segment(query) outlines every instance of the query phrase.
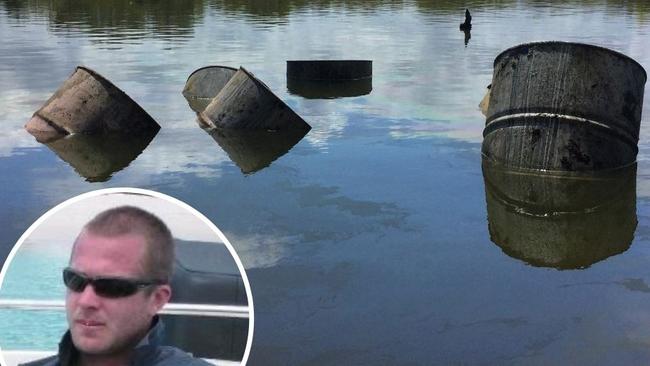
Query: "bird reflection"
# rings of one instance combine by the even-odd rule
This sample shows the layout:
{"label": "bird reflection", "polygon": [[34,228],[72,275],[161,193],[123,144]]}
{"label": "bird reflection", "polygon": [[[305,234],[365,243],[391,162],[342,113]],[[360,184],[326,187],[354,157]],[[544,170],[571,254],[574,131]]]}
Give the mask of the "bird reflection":
{"label": "bird reflection", "polygon": [[466,9],[465,12],[465,21],[459,25],[461,26],[459,27],[461,31],[470,31],[472,27],[471,22],[472,17],[468,9]]}
{"label": "bird reflection", "polygon": [[464,42],[465,46],[467,46],[469,41],[471,38],[471,27],[472,29],[471,20],[472,18],[470,13],[468,9],[466,9],[465,12],[465,21],[459,25],[460,31],[464,32]]}
{"label": "bird reflection", "polygon": [[483,165],[490,239],[508,255],[532,265],[560,269],[581,269],[625,251],[630,247],[637,224],[636,209],[636,164],[613,172],[575,176],[557,176],[511,170],[484,160]]}

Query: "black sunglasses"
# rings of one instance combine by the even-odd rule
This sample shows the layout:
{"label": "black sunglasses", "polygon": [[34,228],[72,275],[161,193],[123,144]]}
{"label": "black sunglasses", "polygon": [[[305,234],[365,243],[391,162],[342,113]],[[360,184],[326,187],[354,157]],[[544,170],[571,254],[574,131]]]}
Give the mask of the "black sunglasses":
{"label": "black sunglasses", "polygon": [[140,289],[155,285],[161,285],[166,283],[166,281],[154,280],[149,281],[112,277],[88,277],[68,267],[63,270],[63,281],[67,288],[74,292],[82,292],[89,283],[92,287],[97,295],[106,298],[115,298],[126,297],[134,294]]}

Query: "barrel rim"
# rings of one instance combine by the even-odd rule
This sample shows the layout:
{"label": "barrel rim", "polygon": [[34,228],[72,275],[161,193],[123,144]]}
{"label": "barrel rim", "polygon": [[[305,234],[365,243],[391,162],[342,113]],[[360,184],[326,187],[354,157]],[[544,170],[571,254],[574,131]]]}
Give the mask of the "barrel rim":
{"label": "barrel rim", "polygon": [[193,71],[188,77],[186,81],[186,85],[187,83],[193,75],[202,70],[209,68],[217,68],[228,69],[236,72],[238,69],[233,67],[220,65],[209,65],[207,66],[201,67]]}
{"label": "barrel rim", "polygon": [[644,77],[644,84],[647,80],[647,73],[643,66],[639,62],[628,56],[618,51],[607,48],[606,47],[592,44],[578,42],[560,41],[536,41],[534,42],[524,43],[510,47],[499,53],[495,58],[493,63],[493,67],[495,67],[499,59],[503,57],[508,53],[512,52],[516,49],[523,47],[527,47],[541,45],[551,45],[553,44],[568,45],[588,48],[592,48],[608,52],[619,57],[630,61],[634,64],[638,66],[643,73]]}
{"label": "barrel rim", "polygon": [[344,62],[365,63],[371,63],[374,61],[370,60],[358,60],[350,59],[328,60],[306,60],[302,59],[304,60],[287,60],[286,63],[299,63],[297,62],[304,63],[328,63]]}
{"label": "barrel rim", "polygon": [[279,100],[279,96],[278,98],[271,90],[268,85],[267,85],[262,81],[256,77],[253,73],[249,71],[242,66],[238,69],[238,71],[242,71],[245,75],[255,83],[262,86],[272,95],[277,99]]}
{"label": "barrel rim", "polygon": [[161,127],[155,119],[141,106],[132,98],[128,94],[122,90],[109,80],[99,73],[92,69],[86,66],[78,65],[75,70],[75,72],[80,69],[85,71],[100,80],[107,83],[122,95],[127,98],[130,102],[134,104],[137,109],[146,116],[160,129]]}

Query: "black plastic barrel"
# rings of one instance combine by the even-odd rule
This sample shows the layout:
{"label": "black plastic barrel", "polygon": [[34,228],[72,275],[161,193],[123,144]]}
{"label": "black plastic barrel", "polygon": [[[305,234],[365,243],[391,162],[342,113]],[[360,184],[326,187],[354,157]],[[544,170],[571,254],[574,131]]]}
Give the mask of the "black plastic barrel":
{"label": "black plastic barrel", "polygon": [[602,47],[586,44],[559,42],[539,42],[520,45],[504,51],[496,57],[487,113],[482,152],[487,159],[510,167],[554,171],[594,171],[612,169],[633,163],[636,159],[644,88],[647,76],[642,66],[628,56]]}

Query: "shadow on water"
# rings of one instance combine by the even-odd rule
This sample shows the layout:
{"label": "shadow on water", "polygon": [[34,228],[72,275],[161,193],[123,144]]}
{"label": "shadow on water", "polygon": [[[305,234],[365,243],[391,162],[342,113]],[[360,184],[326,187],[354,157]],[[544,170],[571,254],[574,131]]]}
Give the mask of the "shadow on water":
{"label": "shadow on water", "polygon": [[260,130],[237,130],[214,129],[210,130],[206,130],[210,135],[228,155],[231,160],[240,168],[243,174],[252,174],[268,166],[274,161],[285,154],[307,134],[309,130],[297,129],[291,129],[274,131]]}
{"label": "shadow on water", "polygon": [[490,163],[484,159],[483,166],[490,239],[511,257],[522,260],[534,266],[561,269],[583,269],[607,258],[624,252],[630,247],[637,224],[636,207],[636,164],[607,174],[572,176],[550,176],[511,170]]}
{"label": "shadow on water", "polygon": [[114,173],[126,168],[149,144],[158,132],[154,131],[141,136],[136,136],[114,133],[103,135],[74,134],[45,144],[48,148],[54,152],[63,160],[73,167],[76,172],[90,182],[99,182],[108,181]]}

